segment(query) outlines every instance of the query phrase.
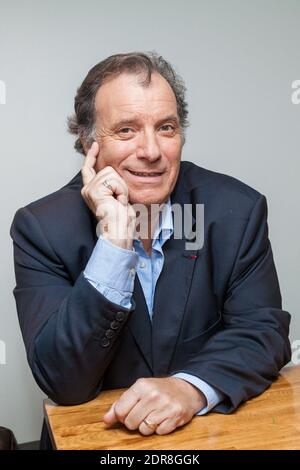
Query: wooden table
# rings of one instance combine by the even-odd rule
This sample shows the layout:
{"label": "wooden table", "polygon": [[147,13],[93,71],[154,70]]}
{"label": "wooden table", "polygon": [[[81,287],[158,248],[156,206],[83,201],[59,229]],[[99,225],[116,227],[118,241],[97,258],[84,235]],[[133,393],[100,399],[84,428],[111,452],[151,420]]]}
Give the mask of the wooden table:
{"label": "wooden table", "polygon": [[155,435],[143,436],[137,431],[130,431],[121,424],[117,424],[110,428],[103,423],[102,417],[124,390],[103,391],[96,399],[82,405],[72,406],[57,406],[49,400],[45,400],[44,407],[47,424],[55,447],[60,450],[80,449],[90,450],[94,449],[103,450],[149,450],[153,449],[160,450],[184,449],[188,450],[241,449],[300,449],[300,366],[292,366],[283,369],[277,381],[263,394],[241,405],[237,411],[229,415],[224,415],[212,412],[205,416],[193,418],[191,422],[170,434],[162,436]]}

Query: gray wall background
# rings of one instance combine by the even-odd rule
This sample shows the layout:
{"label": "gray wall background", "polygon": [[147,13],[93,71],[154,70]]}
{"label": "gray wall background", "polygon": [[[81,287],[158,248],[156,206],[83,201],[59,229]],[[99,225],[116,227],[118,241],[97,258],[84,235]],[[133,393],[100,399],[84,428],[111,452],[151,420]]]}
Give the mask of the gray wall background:
{"label": "gray wall background", "polygon": [[6,1],[0,0],[0,79],[6,84],[6,104],[0,104],[1,172],[1,226],[0,239],[1,281],[0,339],[6,348],[6,364],[0,364],[0,424],[13,428],[19,442],[39,439],[42,417],[42,394],[31,377],[19,329],[13,296],[14,278],[11,241],[8,232],[14,213],[18,208],[63,186],[81,167],[82,157],[73,150],[73,138],[66,133],[66,116],[72,112],[75,91],[92,65],[113,53],[137,50],[156,50],[171,61],[184,78],[187,86],[191,122],[182,158],[213,170],[230,174],[246,182],[266,195],[269,203],[269,227],[285,308],[293,314],[291,340],[300,339],[299,294],[300,263],[299,234],[299,141],[300,105],[291,103],[292,82],[300,77],[300,0],[191,0],[111,1],[91,0]]}

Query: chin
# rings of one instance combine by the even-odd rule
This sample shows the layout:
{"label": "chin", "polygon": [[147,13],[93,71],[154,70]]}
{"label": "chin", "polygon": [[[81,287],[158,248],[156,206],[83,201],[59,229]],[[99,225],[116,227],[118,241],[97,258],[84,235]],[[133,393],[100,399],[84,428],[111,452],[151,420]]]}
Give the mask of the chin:
{"label": "chin", "polygon": [[160,204],[166,201],[168,197],[168,195],[162,194],[154,194],[151,190],[151,194],[136,194],[135,192],[131,193],[129,190],[129,200],[131,204],[143,204],[147,206],[151,205],[152,204]]}

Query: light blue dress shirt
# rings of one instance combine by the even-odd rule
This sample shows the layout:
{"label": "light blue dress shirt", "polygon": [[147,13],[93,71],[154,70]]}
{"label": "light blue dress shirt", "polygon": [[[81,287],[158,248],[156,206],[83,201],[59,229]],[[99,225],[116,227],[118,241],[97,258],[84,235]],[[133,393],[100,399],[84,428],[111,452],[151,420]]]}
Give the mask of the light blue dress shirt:
{"label": "light blue dress shirt", "polygon": [[[131,299],[134,287],[134,283],[136,272],[139,278],[147,304],[150,319],[152,319],[153,307],[153,302],[156,284],[163,267],[164,261],[164,256],[162,247],[166,240],[169,239],[173,232],[173,221],[170,197],[165,205],[158,223],[153,234],[151,256],[148,255],[144,249],[142,243],[139,239],[134,239],[132,251],[118,247],[100,236],[85,269],[84,274],[85,278],[104,296],[109,300],[125,308],[131,308]],[[203,393],[207,401],[207,406],[199,411],[197,415],[204,415],[224,399],[223,394],[215,389],[204,381],[193,375],[185,373],[177,373],[172,376],[185,380],[193,385]]]}

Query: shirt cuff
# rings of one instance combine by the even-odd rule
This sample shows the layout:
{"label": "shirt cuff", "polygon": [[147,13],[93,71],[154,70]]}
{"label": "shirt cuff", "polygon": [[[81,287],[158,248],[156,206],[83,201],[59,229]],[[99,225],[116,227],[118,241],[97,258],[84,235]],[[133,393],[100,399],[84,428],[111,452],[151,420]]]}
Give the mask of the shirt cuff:
{"label": "shirt cuff", "polygon": [[177,373],[172,376],[185,380],[197,388],[203,393],[205,397],[208,405],[195,414],[199,416],[206,414],[222,401],[223,401],[224,397],[223,393],[217,390],[206,382],[199,378],[193,375],[185,373]]}
{"label": "shirt cuff", "polygon": [[121,248],[113,244],[100,236],[83,273],[84,277],[103,295],[109,300],[126,308],[131,308],[131,299],[133,291],[137,264],[139,259],[138,254],[132,251]]}

